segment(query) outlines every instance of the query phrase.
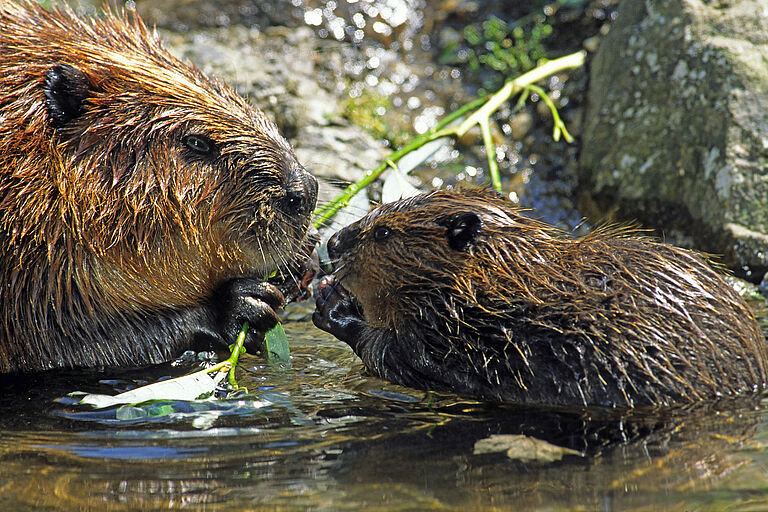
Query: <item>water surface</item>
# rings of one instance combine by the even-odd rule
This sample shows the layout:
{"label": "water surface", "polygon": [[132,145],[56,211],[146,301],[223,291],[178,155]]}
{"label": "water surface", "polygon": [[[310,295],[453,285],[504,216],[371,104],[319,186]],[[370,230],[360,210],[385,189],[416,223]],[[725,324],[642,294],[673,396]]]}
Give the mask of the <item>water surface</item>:
{"label": "water surface", "polygon": [[[168,509],[219,510],[266,509],[297,510],[521,510],[532,509],[643,510],[661,508],[677,510],[720,510],[727,507],[758,509],[768,507],[768,456],[764,447],[768,436],[764,403],[759,401],[664,411],[639,411],[630,416],[604,410],[570,410],[484,404],[447,394],[435,395],[392,385],[366,375],[360,363],[348,347],[304,322],[286,324],[292,347],[292,368],[271,367],[255,356],[245,355],[239,380],[251,393],[240,398],[193,404],[175,404],[174,413],[141,419],[119,419],[114,410],[96,411],[60,398],[73,389],[117,392],[154,374],[149,368],[115,375],[110,372],[45,376],[8,384],[0,406],[0,510],[145,510]],[[503,453],[473,455],[474,443],[493,434],[523,434],[580,451],[584,456],[569,455],[557,462],[512,461]]]}

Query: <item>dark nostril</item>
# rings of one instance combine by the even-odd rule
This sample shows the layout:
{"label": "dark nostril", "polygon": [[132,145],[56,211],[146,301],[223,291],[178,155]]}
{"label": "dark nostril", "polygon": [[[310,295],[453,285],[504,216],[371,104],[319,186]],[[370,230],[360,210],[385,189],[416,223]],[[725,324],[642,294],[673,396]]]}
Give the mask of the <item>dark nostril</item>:
{"label": "dark nostril", "polygon": [[318,189],[318,184],[316,179],[302,168],[299,167],[294,170],[289,190],[285,197],[285,203],[287,210],[298,215],[305,215],[310,213],[315,208],[317,199]]}
{"label": "dark nostril", "polygon": [[314,210],[316,206],[318,191],[318,182],[316,178],[312,175],[305,171],[304,174],[304,181],[305,189],[307,192],[307,203],[310,210]]}
{"label": "dark nostril", "polygon": [[287,194],[285,201],[286,201],[286,205],[289,211],[299,215],[306,213],[306,198],[303,192],[295,191]]}

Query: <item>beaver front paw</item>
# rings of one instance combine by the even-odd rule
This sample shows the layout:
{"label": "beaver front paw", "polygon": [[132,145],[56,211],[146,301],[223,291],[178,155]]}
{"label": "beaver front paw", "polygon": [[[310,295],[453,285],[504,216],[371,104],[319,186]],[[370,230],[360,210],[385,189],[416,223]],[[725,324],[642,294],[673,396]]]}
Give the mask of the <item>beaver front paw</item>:
{"label": "beaver front paw", "polygon": [[366,324],[358,300],[353,296],[332,276],[327,276],[319,282],[316,303],[316,310],[312,317],[314,325],[354,347],[356,341],[359,336],[360,330]]}
{"label": "beaver front paw", "polygon": [[265,333],[280,322],[276,311],[285,306],[285,299],[283,294],[276,286],[263,281],[252,279],[235,279],[225,284],[219,296],[221,303],[217,305],[222,313],[220,321],[221,329],[228,343],[234,343],[245,322],[249,322],[249,327],[244,344],[246,350],[250,353],[256,353],[262,350]]}

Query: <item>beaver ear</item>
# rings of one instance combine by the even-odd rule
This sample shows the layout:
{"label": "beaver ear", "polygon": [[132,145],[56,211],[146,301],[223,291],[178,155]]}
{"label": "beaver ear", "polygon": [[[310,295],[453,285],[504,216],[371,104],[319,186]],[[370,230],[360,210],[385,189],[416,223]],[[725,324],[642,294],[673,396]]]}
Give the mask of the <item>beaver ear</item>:
{"label": "beaver ear", "polygon": [[482,227],[482,220],[475,212],[462,212],[449,216],[439,223],[447,228],[446,235],[450,247],[455,250],[467,250],[471,244],[476,238]]}
{"label": "beaver ear", "polygon": [[62,127],[83,113],[83,103],[90,94],[90,84],[85,74],[73,66],[66,64],[59,64],[51,69],[46,73],[43,87],[49,114],[55,127]]}

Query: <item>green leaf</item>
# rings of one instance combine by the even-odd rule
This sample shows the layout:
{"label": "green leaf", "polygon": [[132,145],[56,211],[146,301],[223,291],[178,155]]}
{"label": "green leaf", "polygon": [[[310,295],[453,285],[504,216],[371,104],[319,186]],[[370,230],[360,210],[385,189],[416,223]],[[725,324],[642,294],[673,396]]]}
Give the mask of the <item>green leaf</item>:
{"label": "green leaf", "polygon": [[464,32],[464,36],[468,43],[472,45],[477,45],[481,44],[482,40],[482,36],[476,27],[470,25],[465,27]]}
{"label": "green leaf", "polygon": [[279,323],[265,334],[265,343],[267,351],[267,356],[269,363],[290,364],[290,355],[289,346],[285,332],[282,325]]}

